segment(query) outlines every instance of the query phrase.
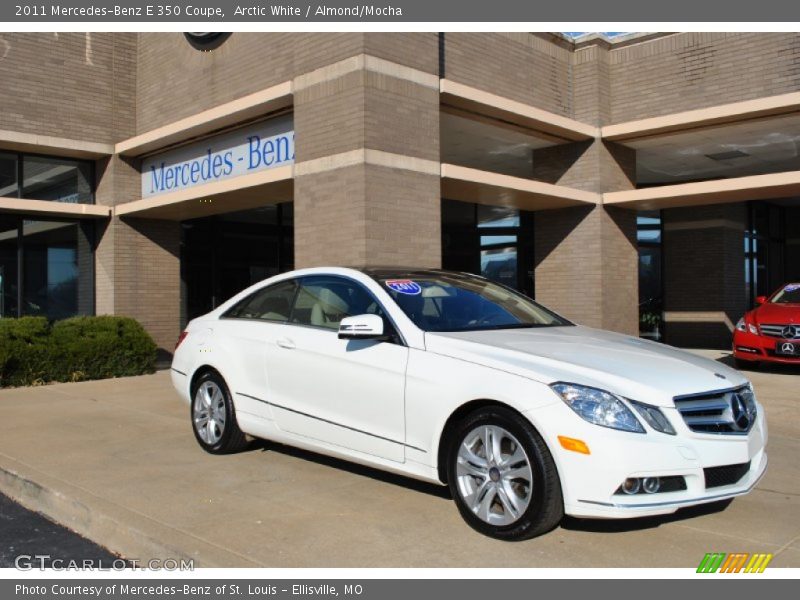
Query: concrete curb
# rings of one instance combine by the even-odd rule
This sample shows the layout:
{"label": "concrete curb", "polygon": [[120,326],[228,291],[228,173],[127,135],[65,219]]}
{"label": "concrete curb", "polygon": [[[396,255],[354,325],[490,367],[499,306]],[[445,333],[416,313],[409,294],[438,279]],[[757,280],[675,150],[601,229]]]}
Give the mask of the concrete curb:
{"label": "concrete curb", "polygon": [[20,473],[32,469],[0,453],[0,491],[27,509],[37,512],[127,559],[136,559],[141,564],[151,559],[192,560],[195,567],[227,567],[260,566],[249,558],[167,525],[99,497],[79,487],[37,471],[34,480]]}

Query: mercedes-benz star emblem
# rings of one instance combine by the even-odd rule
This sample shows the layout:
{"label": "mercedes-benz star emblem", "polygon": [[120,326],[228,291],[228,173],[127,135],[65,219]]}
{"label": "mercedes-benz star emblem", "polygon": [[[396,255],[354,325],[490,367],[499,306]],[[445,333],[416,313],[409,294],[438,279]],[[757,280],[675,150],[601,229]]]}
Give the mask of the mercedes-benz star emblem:
{"label": "mercedes-benz star emblem", "polygon": [[792,339],[798,337],[798,327],[791,325],[787,325],[789,326],[784,327],[781,334],[783,338]]}
{"label": "mercedes-benz star emblem", "polygon": [[785,354],[794,354],[795,352],[795,345],[792,343],[788,342],[784,342],[781,346],[781,352]]}
{"label": "mercedes-benz star emblem", "polygon": [[231,34],[230,32],[185,32],[184,35],[188,42],[195,48],[199,50],[206,51],[214,50],[222,44]]}
{"label": "mercedes-benz star emblem", "polygon": [[751,418],[747,409],[745,402],[739,394],[734,394],[731,399],[731,407],[734,427],[739,431],[746,431],[749,429],[751,422]]}

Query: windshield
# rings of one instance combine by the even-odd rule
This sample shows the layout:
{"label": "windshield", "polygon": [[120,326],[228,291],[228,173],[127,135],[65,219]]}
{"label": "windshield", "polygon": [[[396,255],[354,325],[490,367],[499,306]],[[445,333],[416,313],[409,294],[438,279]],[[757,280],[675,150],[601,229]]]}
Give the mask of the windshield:
{"label": "windshield", "polygon": [[460,274],[436,273],[413,273],[404,278],[379,277],[379,281],[403,311],[417,326],[426,331],[441,332],[469,331],[534,327],[568,326],[572,324],[522,295],[510,289],[484,279]]}
{"label": "windshield", "polygon": [[769,301],[773,303],[794,304],[800,304],[800,284],[795,283],[787,285],[774,295],[775,296]]}

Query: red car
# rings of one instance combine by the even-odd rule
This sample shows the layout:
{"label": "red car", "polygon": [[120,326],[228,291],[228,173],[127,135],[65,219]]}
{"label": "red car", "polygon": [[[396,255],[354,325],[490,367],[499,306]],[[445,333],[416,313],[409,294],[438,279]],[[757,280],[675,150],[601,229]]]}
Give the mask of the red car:
{"label": "red car", "polygon": [[768,298],[763,296],[756,298],[757,307],[746,313],[736,326],[733,338],[733,354],[738,368],[756,367],[760,362],[770,362],[800,365],[800,283],[790,283],[782,287]]}

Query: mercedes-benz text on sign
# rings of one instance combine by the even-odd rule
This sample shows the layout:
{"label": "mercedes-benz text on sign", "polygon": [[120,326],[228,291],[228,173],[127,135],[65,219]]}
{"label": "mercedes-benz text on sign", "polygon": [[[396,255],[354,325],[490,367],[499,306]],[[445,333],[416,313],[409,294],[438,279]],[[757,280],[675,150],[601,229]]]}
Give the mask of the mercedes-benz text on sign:
{"label": "mercedes-benz text on sign", "polygon": [[159,195],[227,179],[239,177],[267,169],[293,164],[295,159],[295,149],[292,117],[283,117],[238,129],[144,159],[141,172],[141,190],[143,198]]}

